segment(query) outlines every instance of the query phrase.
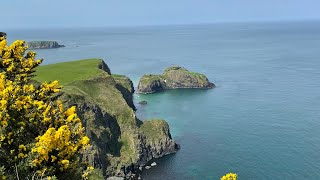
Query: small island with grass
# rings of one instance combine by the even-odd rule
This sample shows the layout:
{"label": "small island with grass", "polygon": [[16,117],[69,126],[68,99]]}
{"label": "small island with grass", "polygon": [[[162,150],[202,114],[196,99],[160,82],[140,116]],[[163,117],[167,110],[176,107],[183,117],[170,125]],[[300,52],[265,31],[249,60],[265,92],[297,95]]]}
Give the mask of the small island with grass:
{"label": "small island with grass", "polygon": [[167,68],[162,75],[146,74],[140,79],[138,86],[138,93],[146,94],[158,92],[165,90],[172,89],[188,88],[193,89],[191,88],[204,89],[210,89],[215,87],[215,84],[211,83],[205,75],[199,73],[193,72],[190,71],[182,67],[178,66],[173,66],[168,68]]}
{"label": "small island with grass", "polygon": [[27,45],[29,49],[50,49],[55,48],[66,47],[63,45],[58,44],[58,42],[54,41],[30,41],[32,42],[27,42]]}

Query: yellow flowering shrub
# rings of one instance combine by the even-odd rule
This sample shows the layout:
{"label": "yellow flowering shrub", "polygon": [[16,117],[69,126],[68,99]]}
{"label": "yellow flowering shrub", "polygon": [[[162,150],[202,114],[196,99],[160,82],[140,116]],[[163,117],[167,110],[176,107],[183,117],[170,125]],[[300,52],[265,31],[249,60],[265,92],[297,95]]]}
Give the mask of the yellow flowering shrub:
{"label": "yellow flowering shrub", "polygon": [[231,173],[229,173],[227,174],[222,177],[221,176],[221,180],[237,180],[237,174]]}
{"label": "yellow flowering shrub", "polygon": [[[59,176],[70,171],[77,171],[73,168],[79,168],[79,154],[86,149],[89,144],[89,139],[84,133],[84,129],[81,122],[76,113],[76,107],[65,109],[60,101],[54,100],[56,95],[61,89],[57,81],[36,85],[31,82],[32,74],[37,66],[42,63],[42,60],[35,60],[35,53],[31,51],[26,52],[27,48],[24,41],[18,40],[7,46],[6,37],[4,36],[0,38],[0,167],[4,168],[2,176],[0,173],[0,179],[18,173],[13,170],[18,166],[20,171],[31,172],[38,172],[47,176]],[[84,169],[83,173],[88,173],[89,169]]]}

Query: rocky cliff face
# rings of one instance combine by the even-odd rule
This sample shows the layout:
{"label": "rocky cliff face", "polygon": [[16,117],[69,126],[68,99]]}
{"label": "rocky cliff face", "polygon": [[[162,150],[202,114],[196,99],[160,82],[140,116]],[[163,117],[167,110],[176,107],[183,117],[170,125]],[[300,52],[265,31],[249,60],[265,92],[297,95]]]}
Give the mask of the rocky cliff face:
{"label": "rocky cliff face", "polygon": [[144,143],[145,145],[143,154],[148,155],[142,157],[142,162],[146,162],[152,159],[153,158],[158,158],[176,151],[180,147],[172,140],[169,128],[169,125],[163,120],[147,120],[149,121],[144,121],[142,125],[141,124],[141,129],[142,129],[147,138],[144,138]]}
{"label": "rocky cliff face", "polygon": [[47,49],[54,48],[65,47],[64,45],[60,45],[55,41],[33,41],[31,42],[27,42],[27,47],[28,45],[29,49]]}
{"label": "rocky cliff face", "polygon": [[176,66],[168,68],[167,68],[162,75],[150,75],[152,74],[145,75],[140,79],[138,87],[138,92],[141,93],[152,93],[157,92],[168,89],[187,88],[198,88],[205,89],[214,88],[215,86],[213,83],[209,82],[208,78],[204,75],[199,73],[191,72],[184,68]]}
{"label": "rocky cliff face", "polygon": [[148,75],[144,75],[140,80],[138,86],[138,93],[152,93],[159,92],[165,89],[166,89],[166,83],[164,79],[160,76],[158,75],[146,74]]}
{"label": "rocky cliff face", "polygon": [[135,105],[134,107],[133,99],[134,87],[132,82],[128,77],[120,75],[112,75],[116,83],[116,88],[122,93],[123,97],[126,101],[129,106],[134,110],[136,110]]}
{"label": "rocky cliff face", "polygon": [[90,137],[92,146],[90,153],[84,155],[83,159],[87,161],[96,168],[102,169],[103,175],[106,177],[112,176],[131,177],[139,171],[139,167],[143,166],[149,161],[154,158],[158,158],[177,151],[179,147],[171,137],[168,124],[162,120],[155,120],[141,121],[136,118],[132,99],[132,95],[134,90],[131,80],[125,76],[115,75],[111,75],[110,71],[106,64],[101,64],[102,69],[108,70],[99,76],[89,79],[76,81],[64,86],[63,92],[60,98],[67,106],[77,105],[79,118],[81,118],[86,129],[86,134]]}

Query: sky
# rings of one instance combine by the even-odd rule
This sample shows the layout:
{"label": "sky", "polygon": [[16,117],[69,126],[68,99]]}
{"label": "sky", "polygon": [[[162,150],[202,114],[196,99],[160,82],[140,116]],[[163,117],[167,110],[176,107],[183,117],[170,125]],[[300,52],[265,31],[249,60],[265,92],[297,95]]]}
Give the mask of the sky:
{"label": "sky", "polygon": [[257,22],[272,21],[320,20],[320,0],[1,0],[0,6],[1,14],[0,28],[41,28],[54,27],[93,27],[116,26],[132,26],[155,25],[184,24],[216,23],[227,22],[244,22],[253,21]]}

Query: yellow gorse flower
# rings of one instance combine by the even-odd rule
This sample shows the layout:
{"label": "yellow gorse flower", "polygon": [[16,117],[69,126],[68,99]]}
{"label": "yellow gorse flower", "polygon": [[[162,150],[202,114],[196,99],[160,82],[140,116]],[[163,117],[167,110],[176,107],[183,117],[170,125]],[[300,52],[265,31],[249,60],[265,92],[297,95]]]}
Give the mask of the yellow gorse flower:
{"label": "yellow gorse flower", "polygon": [[[42,173],[46,172],[50,169],[51,173],[55,172],[55,167],[47,168],[48,163],[56,162],[59,166],[57,171],[64,171],[76,164],[79,153],[89,145],[89,139],[84,133],[84,129],[81,122],[76,113],[76,107],[74,106],[66,110],[63,106],[61,101],[52,101],[51,99],[54,94],[60,91],[61,87],[58,81],[49,82],[45,82],[37,86],[33,85],[30,80],[32,73],[37,66],[43,62],[35,59],[36,53],[31,51],[26,53],[27,48],[24,41],[18,40],[8,46],[5,38],[0,36],[0,149],[3,154],[10,154],[5,158],[6,163],[12,166],[19,163],[22,159],[30,159],[31,168]],[[37,137],[32,139],[29,137]]]}
{"label": "yellow gorse flower", "polygon": [[26,151],[26,146],[22,144],[20,145],[19,146],[19,150],[24,151]]}
{"label": "yellow gorse flower", "polygon": [[229,173],[227,174],[222,177],[221,176],[221,180],[237,180],[237,174],[231,173]]}
{"label": "yellow gorse flower", "polygon": [[82,177],[83,179],[88,180],[89,179],[89,175],[94,171],[94,167],[91,166],[87,167],[87,169],[83,172]]}

